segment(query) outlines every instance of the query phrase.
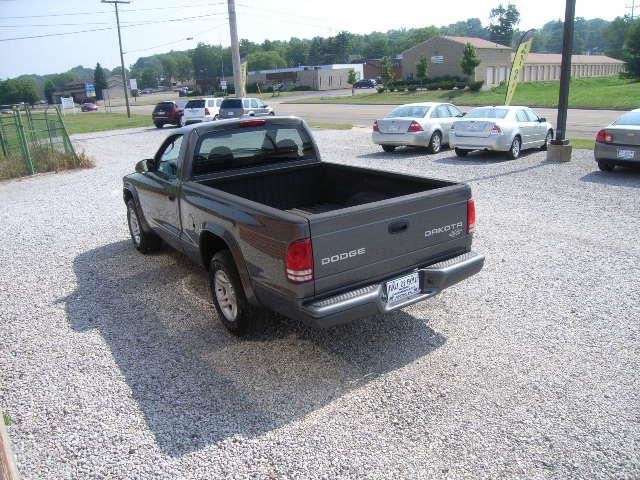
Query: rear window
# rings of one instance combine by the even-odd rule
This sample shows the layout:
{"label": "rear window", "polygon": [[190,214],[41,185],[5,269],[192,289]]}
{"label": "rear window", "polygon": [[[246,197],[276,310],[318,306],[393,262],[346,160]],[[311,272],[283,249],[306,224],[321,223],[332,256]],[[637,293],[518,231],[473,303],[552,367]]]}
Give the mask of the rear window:
{"label": "rear window", "polygon": [[153,111],[164,110],[170,110],[173,108],[174,104],[171,102],[162,102],[158,104],[157,104]]}
{"label": "rear window", "polygon": [[498,108],[484,107],[482,108],[477,108],[470,111],[466,116],[468,118],[488,118],[503,119],[508,115],[509,110],[504,108]]}
{"label": "rear window", "polygon": [[633,111],[623,115],[619,118],[612,124],[616,125],[625,125],[640,126],[640,111]]}
{"label": "rear window", "polygon": [[221,105],[221,108],[227,108],[231,109],[242,108],[242,103],[241,99],[224,99]]}
{"label": "rear window", "polygon": [[185,109],[186,108],[204,108],[205,106],[205,100],[190,100],[186,105]]}
{"label": "rear window", "polygon": [[210,132],[202,137],[197,146],[193,161],[192,172],[194,176],[218,172],[233,169],[245,168],[267,163],[294,161],[314,158],[315,154],[311,140],[303,129],[292,126],[267,125],[255,127],[240,127],[227,130]]}
{"label": "rear window", "polygon": [[420,118],[424,117],[429,109],[429,106],[399,106],[386,116],[389,118],[407,117]]}

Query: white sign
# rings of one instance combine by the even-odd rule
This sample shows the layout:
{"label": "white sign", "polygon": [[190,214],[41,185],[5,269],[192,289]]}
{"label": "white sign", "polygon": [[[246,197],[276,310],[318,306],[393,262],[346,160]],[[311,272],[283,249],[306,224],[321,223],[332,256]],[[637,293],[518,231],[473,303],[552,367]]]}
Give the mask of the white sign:
{"label": "white sign", "polygon": [[60,97],[61,103],[61,111],[64,116],[65,110],[65,109],[69,109],[73,111],[75,114],[75,106],[73,98],[71,97],[65,98],[67,97]]}
{"label": "white sign", "polygon": [[130,88],[132,90],[136,90],[138,89],[137,84],[137,79],[133,78],[131,78],[130,80],[129,78]]}
{"label": "white sign", "polygon": [[220,83],[220,88],[223,90],[227,90],[227,81],[225,80],[221,80]]}
{"label": "white sign", "polygon": [[435,55],[431,57],[431,63],[438,64],[442,64],[444,61],[444,56],[440,55]]}

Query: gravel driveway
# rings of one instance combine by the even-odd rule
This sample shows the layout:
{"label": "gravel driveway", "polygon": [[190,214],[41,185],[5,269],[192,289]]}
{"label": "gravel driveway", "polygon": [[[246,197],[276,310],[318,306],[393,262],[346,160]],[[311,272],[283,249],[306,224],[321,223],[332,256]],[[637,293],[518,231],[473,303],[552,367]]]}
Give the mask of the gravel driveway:
{"label": "gravel driveway", "polygon": [[226,333],[210,307],[206,276],[179,254],[168,250],[145,258],[129,243],[121,192],[121,176],[133,169],[134,161],[151,155],[166,132],[143,130],[77,136],[77,143],[98,161],[95,168],[0,183],[1,296],[0,407],[12,420],[9,431],[24,479],[343,478],[638,478],[640,474],[640,301],[640,172],[619,171],[607,175],[596,171],[590,151],[577,151],[571,164],[547,163],[538,151],[513,162],[487,154],[458,159],[449,151],[432,157],[414,149],[385,155],[370,143],[368,130],[317,132],[325,160],[471,182],[478,212],[475,249],[488,257],[483,272],[433,299],[398,312],[325,331],[315,331],[284,319],[265,316],[262,327],[251,338],[239,340]]}

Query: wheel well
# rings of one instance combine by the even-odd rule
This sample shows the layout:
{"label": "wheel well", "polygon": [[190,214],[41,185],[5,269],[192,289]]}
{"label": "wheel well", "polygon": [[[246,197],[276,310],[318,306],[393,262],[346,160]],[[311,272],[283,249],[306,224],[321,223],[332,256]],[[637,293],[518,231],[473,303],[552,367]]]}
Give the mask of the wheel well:
{"label": "wheel well", "polygon": [[212,257],[221,250],[229,249],[225,241],[220,237],[210,232],[206,231],[201,234],[200,241],[200,251],[201,257],[204,267],[208,269]]}
{"label": "wheel well", "polygon": [[130,200],[133,199],[133,195],[131,191],[125,188],[123,192],[123,196],[125,204]]}

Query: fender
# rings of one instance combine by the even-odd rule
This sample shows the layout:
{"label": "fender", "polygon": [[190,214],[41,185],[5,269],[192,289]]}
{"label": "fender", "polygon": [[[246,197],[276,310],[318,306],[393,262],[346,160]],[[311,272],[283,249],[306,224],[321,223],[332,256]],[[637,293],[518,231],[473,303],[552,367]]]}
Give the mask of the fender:
{"label": "fender", "polygon": [[152,231],[151,227],[147,222],[141,207],[137,190],[134,185],[130,182],[125,182],[123,189],[123,199],[126,206],[126,202],[127,192],[131,195],[138,213],[139,217],[142,221],[142,226],[145,231]]}
{"label": "fender", "polygon": [[[202,238],[204,233],[207,232],[221,239],[226,244],[232,255],[238,271],[245,293],[247,299],[253,306],[260,306],[260,303],[256,297],[251,279],[243,256],[239,246],[235,238],[232,233],[222,226],[218,224],[210,222],[206,222],[202,229],[198,243],[202,255]],[[208,269],[208,265],[204,265],[205,269]]]}

